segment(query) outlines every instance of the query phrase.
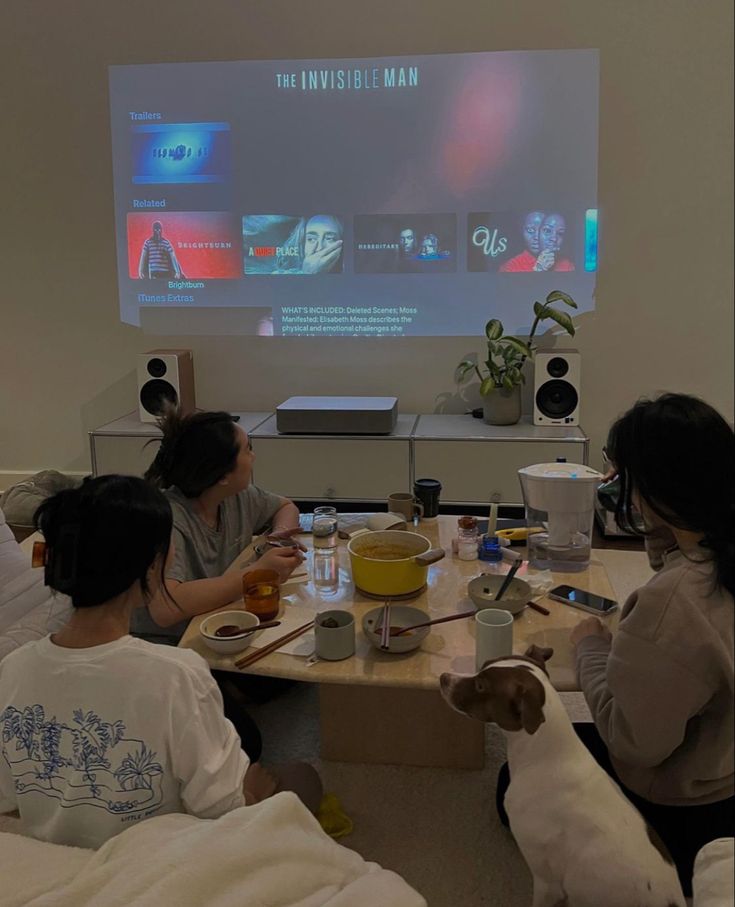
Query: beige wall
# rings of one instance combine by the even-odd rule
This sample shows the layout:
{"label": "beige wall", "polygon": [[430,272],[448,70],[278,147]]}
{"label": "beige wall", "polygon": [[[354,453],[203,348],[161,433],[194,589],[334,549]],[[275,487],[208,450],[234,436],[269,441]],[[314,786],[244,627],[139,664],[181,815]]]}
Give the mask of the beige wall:
{"label": "beige wall", "polygon": [[[163,61],[348,56],[528,48],[597,47],[601,52],[599,203],[603,230],[596,313],[581,318],[577,345],[583,354],[583,423],[598,451],[610,420],[640,395],[667,388],[700,394],[731,418],[733,403],[732,192],[732,12],[730,0],[451,0],[310,0],[206,0],[4,0],[0,6],[0,83],[2,87],[0,359],[4,373],[0,398],[0,470],[88,469],[87,430],[135,408],[134,354],[155,346],[191,346],[195,351],[198,403],[202,407],[265,411],[294,392],[397,394],[403,411],[430,412],[455,391],[452,366],[464,355],[482,347],[476,338],[360,339],[153,338],[118,322],[106,65]],[[448,406],[460,412],[463,404],[454,397]]]}

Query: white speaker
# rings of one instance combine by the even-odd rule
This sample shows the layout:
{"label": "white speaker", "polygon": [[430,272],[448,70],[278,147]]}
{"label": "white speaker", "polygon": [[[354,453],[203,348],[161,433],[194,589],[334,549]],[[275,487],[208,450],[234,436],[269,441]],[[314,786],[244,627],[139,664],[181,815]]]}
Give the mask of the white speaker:
{"label": "white speaker", "polygon": [[155,422],[167,402],[179,407],[182,414],[193,412],[195,408],[193,358],[191,350],[170,350],[160,349],[146,352],[138,355],[137,373],[139,418],[143,422]]}
{"label": "white speaker", "polygon": [[581,382],[581,356],[577,351],[565,350],[555,350],[547,352],[536,352],[534,359],[534,379],[533,420],[535,425],[561,425],[575,426],[579,424],[579,413]]}

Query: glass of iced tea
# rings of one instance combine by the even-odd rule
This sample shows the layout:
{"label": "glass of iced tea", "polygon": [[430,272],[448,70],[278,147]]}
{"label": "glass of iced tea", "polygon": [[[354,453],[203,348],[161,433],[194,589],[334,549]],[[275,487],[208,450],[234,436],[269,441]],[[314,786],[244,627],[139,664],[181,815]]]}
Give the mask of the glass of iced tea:
{"label": "glass of iced tea", "polygon": [[278,616],[280,597],[280,580],[279,575],[275,570],[257,569],[243,573],[243,599],[246,611],[255,614],[262,621],[271,620]]}

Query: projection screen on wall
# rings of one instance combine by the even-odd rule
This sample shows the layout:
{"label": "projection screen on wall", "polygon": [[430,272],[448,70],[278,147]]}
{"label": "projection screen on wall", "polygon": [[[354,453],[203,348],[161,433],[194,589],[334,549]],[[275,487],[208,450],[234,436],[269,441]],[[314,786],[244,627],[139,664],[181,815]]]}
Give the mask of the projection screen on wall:
{"label": "projection screen on wall", "polygon": [[501,318],[508,332],[528,329],[531,303],[556,288],[573,295],[582,311],[593,308],[597,254],[598,53],[593,50],[553,50],[340,60],[154,64],[110,67],[110,93],[120,314],[123,322],[139,325],[149,312],[163,309],[172,333],[183,334],[225,309],[239,309],[246,332],[269,336],[363,336],[476,335],[490,316]]}

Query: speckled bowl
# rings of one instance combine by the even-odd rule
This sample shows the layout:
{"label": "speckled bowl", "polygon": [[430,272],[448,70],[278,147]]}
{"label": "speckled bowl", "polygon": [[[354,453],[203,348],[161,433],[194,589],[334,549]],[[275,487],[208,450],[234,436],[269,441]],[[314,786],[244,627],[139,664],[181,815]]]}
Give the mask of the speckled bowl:
{"label": "speckled bowl", "polygon": [[[374,631],[380,624],[383,607],[378,607],[366,613],[362,621],[362,628],[365,635],[374,647],[380,651],[396,654],[404,653],[419,648],[430,631],[430,627],[418,628],[405,635],[396,637],[390,637],[388,649],[380,649],[381,633]],[[401,605],[391,605],[390,626],[399,628],[411,626],[431,619],[427,612],[413,607]]]}
{"label": "speckled bowl", "polygon": [[487,574],[473,578],[468,585],[468,595],[478,610],[492,609],[494,608],[507,611],[514,615],[521,612],[533,595],[531,587],[525,580],[514,577],[500,601],[496,602],[495,597],[505,578],[503,575]]}

